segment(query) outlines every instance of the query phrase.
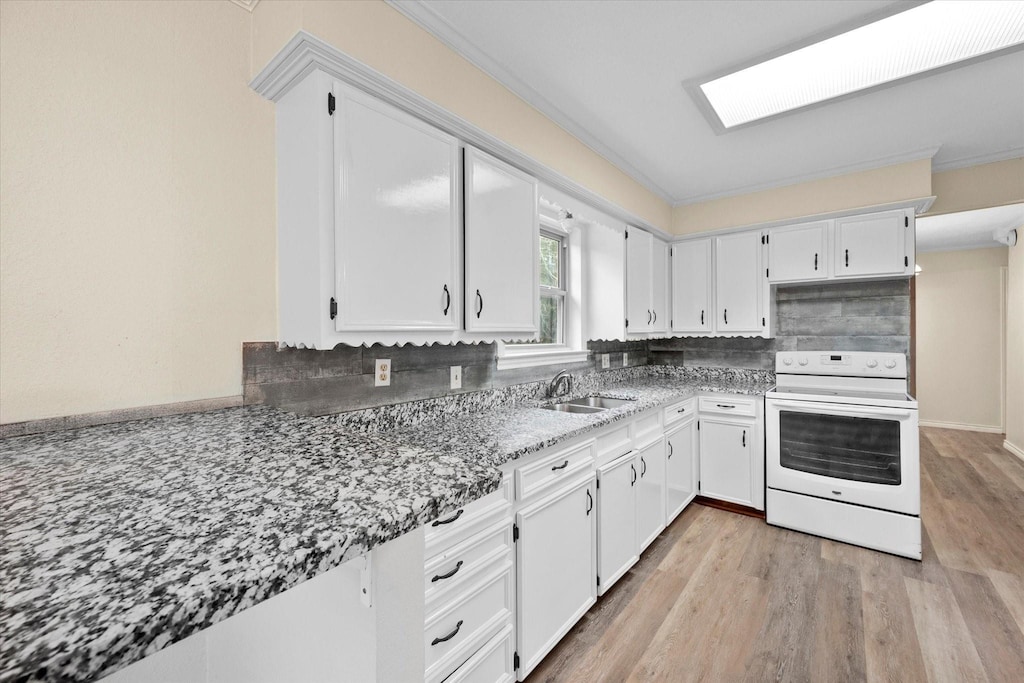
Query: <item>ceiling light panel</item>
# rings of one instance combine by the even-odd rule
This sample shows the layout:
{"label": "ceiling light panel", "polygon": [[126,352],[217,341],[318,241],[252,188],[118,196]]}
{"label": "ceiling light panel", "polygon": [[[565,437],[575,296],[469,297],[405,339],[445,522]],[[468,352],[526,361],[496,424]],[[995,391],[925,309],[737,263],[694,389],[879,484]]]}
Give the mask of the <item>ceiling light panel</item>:
{"label": "ceiling light panel", "polygon": [[[700,88],[726,129],[733,127],[989,54],[1024,43],[1024,1],[938,0],[914,8],[702,84]],[[1021,87],[1019,82],[1008,87]]]}

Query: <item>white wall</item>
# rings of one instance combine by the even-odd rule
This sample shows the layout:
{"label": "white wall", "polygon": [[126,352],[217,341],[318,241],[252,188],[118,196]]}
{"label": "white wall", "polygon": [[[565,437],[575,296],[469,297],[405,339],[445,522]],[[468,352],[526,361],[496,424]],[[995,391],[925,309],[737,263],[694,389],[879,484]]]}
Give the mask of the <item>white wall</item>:
{"label": "white wall", "polygon": [[241,341],[276,338],[273,107],[249,90],[250,13],[229,2],[4,2],[0,2],[0,391],[0,423],[241,394]]}
{"label": "white wall", "polygon": [[1004,335],[1003,308],[1003,277],[1007,262],[1007,248],[994,248],[918,254],[917,261],[923,271],[917,276],[916,307],[917,394],[921,421],[1001,431],[1004,370],[1001,357]]}

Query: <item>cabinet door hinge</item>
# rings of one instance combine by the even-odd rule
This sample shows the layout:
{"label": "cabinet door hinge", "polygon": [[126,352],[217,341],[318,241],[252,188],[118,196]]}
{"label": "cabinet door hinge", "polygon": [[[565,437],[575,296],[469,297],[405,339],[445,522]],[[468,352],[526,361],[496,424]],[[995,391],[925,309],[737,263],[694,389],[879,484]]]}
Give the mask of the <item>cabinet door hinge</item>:
{"label": "cabinet door hinge", "polygon": [[514,670],[518,670],[520,667],[520,660],[517,650],[514,654],[513,660]]}
{"label": "cabinet door hinge", "polygon": [[329,92],[328,94],[327,103],[328,115],[332,116],[335,111],[336,105],[336,100],[334,94]]}
{"label": "cabinet door hinge", "polygon": [[600,487],[600,479],[597,479],[596,482],[596,488],[599,489]]}
{"label": "cabinet door hinge", "polygon": [[519,528],[517,524],[513,524],[513,542],[514,542],[518,541],[519,537]]}
{"label": "cabinet door hinge", "polygon": [[336,299],[331,296],[329,304],[329,311],[330,319],[332,320],[336,319],[338,311],[338,307]]}
{"label": "cabinet door hinge", "polygon": [[625,319],[625,326],[628,330],[629,323],[628,319]]}
{"label": "cabinet door hinge", "polygon": [[674,328],[674,319],[670,319],[670,327]]}
{"label": "cabinet door hinge", "polygon": [[770,277],[769,276],[769,269],[766,268],[766,278]]}
{"label": "cabinet door hinge", "polygon": [[599,588],[601,584],[600,580],[600,576],[597,576],[597,581],[596,583],[598,588]]}
{"label": "cabinet door hinge", "polygon": [[629,235],[628,230],[624,232],[625,236],[625,240],[626,238],[628,241],[628,237]]}
{"label": "cabinet door hinge", "polygon": [[766,326],[766,319],[764,316],[762,319],[762,325],[763,327]]}

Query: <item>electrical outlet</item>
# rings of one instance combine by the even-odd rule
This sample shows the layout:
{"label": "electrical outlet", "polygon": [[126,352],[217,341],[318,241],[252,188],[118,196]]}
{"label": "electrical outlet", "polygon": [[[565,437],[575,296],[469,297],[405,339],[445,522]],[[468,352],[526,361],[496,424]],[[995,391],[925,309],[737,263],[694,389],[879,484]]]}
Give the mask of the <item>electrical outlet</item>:
{"label": "electrical outlet", "polygon": [[374,386],[389,386],[391,382],[391,359],[375,359],[375,382]]}
{"label": "electrical outlet", "polygon": [[606,354],[601,354],[601,365],[602,369],[608,369],[610,366],[610,354],[604,353]]}
{"label": "electrical outlet", "polygon": [[450,366],[450,389],[462,389],[462,366]]}
{"label": "electrical outlet", "polygon": [[627,352],[623,352],[622,357],[622,366],[627,368],[628,364],[628,354]]}

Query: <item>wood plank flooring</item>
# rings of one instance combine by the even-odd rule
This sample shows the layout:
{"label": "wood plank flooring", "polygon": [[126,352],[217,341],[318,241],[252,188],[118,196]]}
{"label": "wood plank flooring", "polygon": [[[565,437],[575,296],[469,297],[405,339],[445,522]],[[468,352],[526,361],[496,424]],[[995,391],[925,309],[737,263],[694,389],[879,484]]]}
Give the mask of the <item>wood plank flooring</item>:
{"label": "wood plank flooring", "polygon": [[921,430],[923,558],[922,563],[769,526],[760,520],[693,504],[645,552],[640,561],[573,629],[528,678],[528,683],[551,681],[893,681],[959,681],[1024,682],[1024,463],[1003,449],[1001,435],[926,428]]}

